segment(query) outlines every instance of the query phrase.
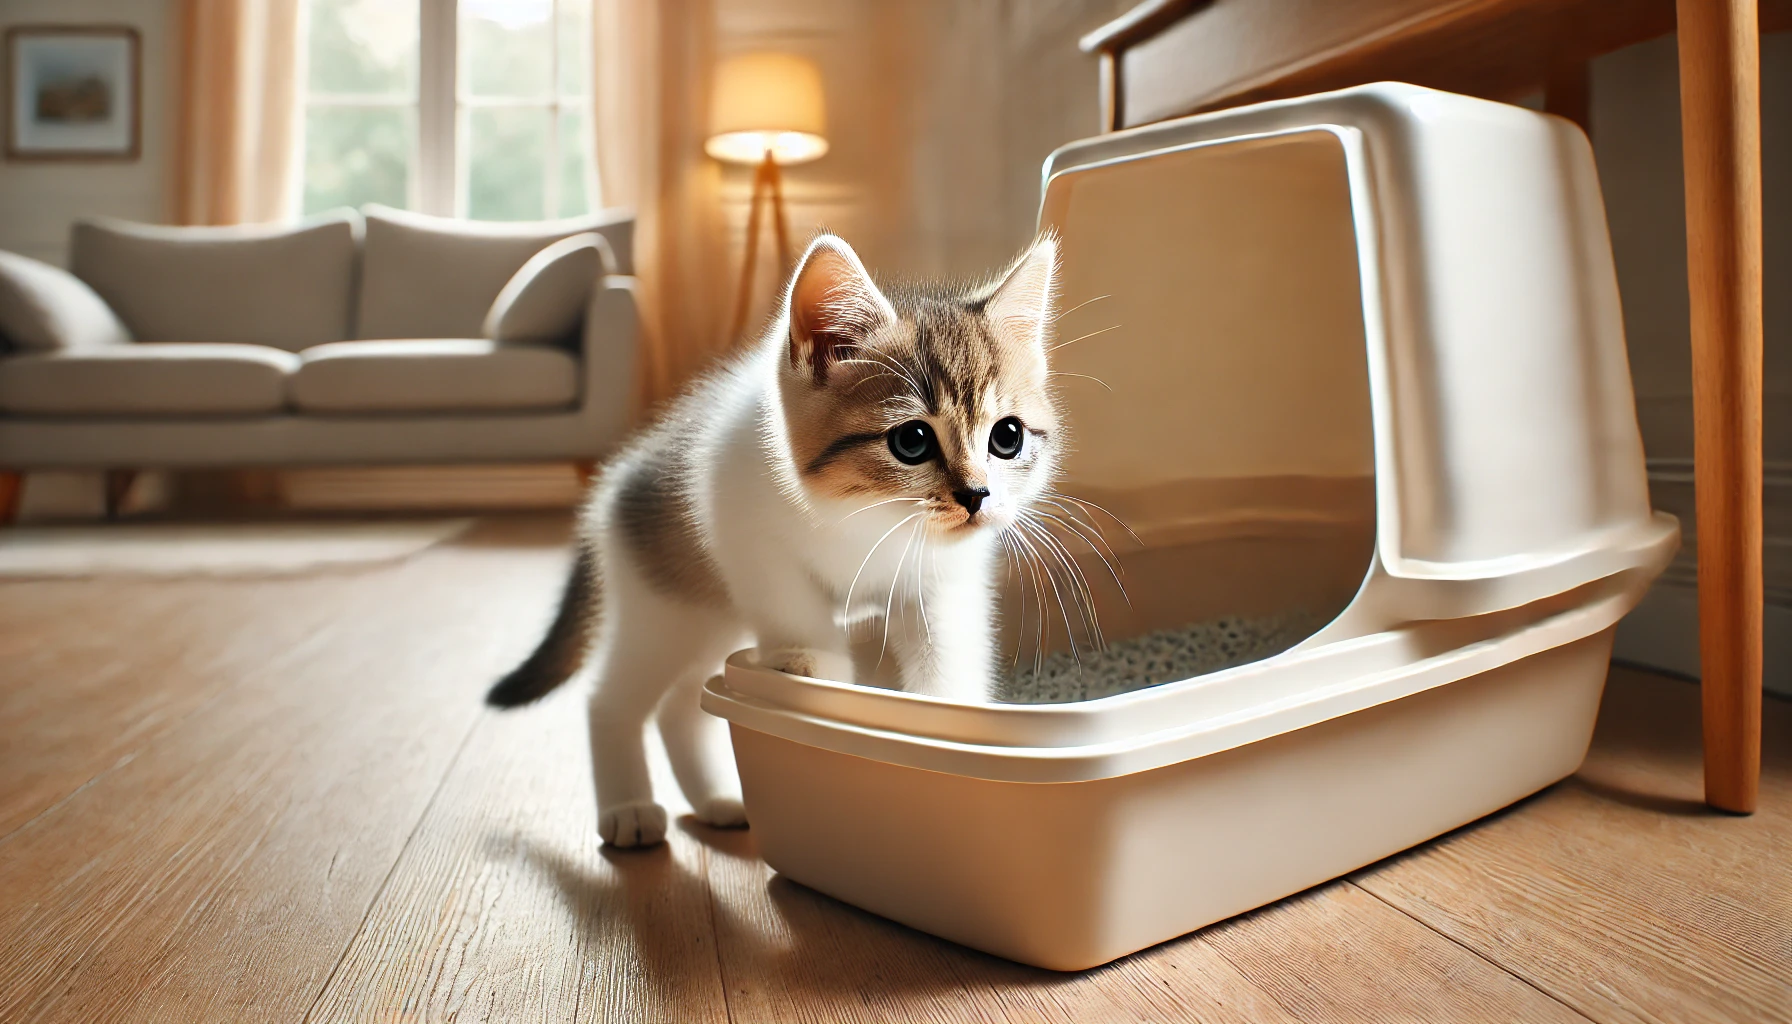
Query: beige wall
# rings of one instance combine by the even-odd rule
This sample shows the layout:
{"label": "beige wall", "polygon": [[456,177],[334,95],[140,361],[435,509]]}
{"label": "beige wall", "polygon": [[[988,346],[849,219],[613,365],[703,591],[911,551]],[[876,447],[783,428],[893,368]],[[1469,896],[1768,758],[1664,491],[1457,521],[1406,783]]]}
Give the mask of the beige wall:
{"label": "beige wall", "polygon": [[[812,56],[823,68],[833,149],[823,160],[788,170],[787,191],[793,233],[799,241],[825,226],[856,246],[875,272],[905,276],[983,273],[1007,261],[1032,236],[1040,193],[1040,167],[1052,148],[1098,132],[1096,61],[1076,50],[1076,38],[1133,5],[1131,0],[992,0],[970,4],[953,0],[838,0],[825,4],[796,0],[716,0],[719,48],[723,54],[759,49],[787,50]],[[725,191],[738,259],[743,237],[750,171],[729,170]],[[769,307],[772,285],[763,275],[756,294],[758,311]]]}
{"label": "beige wall", "polygon": [[175,33],[173,0],[3,0],[0,4],[0,31],[17,24],[101,24],[134,26],[142,36],[142,151],[137,161],[30,163],[0,160],[0,248],[60,264],[65,262],[69,224],[78,216],[102,214],[149,222],[165,220],[168,202]]}
{"label": "beige wall", "polygon": [[[1652,458],[1691,457],[1690,358],[1676,52],[1671,36],[1612,54],[1595,62],[1593,132],[1620,278],[1634,377],[1647,444]],[[1767,458],[1783,462],[1792,458],[1792,423],[1786,403],[1792,400],[1792,33],[1776,33],[1762,40],[1766,285],[1766,390],[1779,415],[1769,417],[1766,436]]]}

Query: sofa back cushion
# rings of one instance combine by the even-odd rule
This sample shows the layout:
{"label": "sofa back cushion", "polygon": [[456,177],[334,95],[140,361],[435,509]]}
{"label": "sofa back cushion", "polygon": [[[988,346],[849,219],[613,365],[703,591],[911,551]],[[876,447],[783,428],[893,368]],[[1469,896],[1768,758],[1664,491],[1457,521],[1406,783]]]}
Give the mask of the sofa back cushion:
{"label": "sofa back cushion", "polygon": [[0,251],[0,352],[9,347],[17,351],[43,352],[88,350],[129,343],[132,336],[105,302],[84,282],[60,268],[15,253]]}
{"label": "sofa back cushion", "polygon": [[222,227],[163,227],[106,219],[79,220],[72,229],[71,269],[103,297],[138,340],[262,344],[292,351],[349,337],[360,218],[354,211],[341,211],[294,225],[249,225]]}
{"label": "sofa back cushion", "polygon": [[602,233],[614,255],[619,273],[632,273],[633,215],[625,211],[606,211],[580,218],[528,223],[477,222],[435,217],[370,204],[362,209],[366,220],[357,332],[362,339],[435,338],[476,338],[482,335],[486,314],[506,284],[529,259],[552,242],[583,232]]}

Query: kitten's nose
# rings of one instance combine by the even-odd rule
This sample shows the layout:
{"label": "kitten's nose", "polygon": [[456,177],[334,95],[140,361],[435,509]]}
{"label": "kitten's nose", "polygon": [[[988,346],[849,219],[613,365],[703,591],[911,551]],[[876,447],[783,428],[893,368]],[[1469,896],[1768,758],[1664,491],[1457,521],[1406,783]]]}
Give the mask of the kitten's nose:
{"label": "kitten's nose", "polygon": [[990,495],[990,491],[987,487],[979,486],[954,491],[953,495],[956,501],[967,509],[969,515],[974,516],[979,510],[983,501]]}

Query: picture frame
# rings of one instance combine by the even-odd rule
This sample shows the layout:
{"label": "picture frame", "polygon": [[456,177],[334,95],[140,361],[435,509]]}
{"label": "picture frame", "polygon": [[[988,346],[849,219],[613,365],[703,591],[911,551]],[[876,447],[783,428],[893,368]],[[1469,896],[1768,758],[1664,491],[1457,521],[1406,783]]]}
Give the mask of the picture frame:
{"label": "picture frame", "polygon": [[16,25],[4,32],[4,154],[8,161],[136,161],[141,155],[141,37],[134,27],[118,25]]}

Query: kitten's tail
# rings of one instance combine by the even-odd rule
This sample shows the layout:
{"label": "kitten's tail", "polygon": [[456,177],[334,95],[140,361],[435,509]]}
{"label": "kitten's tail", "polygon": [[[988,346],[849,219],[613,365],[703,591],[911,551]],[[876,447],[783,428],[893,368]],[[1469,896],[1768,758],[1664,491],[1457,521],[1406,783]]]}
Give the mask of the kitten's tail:
{"label": "kitten's tail", "polygon": [[486,697],[486,704],[501,708],[518,707],[542,698],[570,678],[582,665],[598,615],[601,595],[598,580],[598,567],[594,552],[581,544],[565,587],[557,615],[544,638],[529,657],[492,687]]}

